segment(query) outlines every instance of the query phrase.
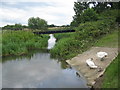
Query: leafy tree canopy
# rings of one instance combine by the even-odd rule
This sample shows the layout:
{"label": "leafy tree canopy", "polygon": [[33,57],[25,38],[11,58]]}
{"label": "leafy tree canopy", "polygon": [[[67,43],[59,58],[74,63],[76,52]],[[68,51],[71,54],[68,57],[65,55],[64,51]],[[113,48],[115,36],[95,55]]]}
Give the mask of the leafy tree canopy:
{"label": "leafy tree canopy", "polygon": [[[107,10],[116,9],[120,9],[120,2],[76,2],[74,3],[74,7],[75,15],[73,17],[73,21],[71,22],[71,26],[77,26],[81,23],[88,21],[93,21],[97,20],[97,18],[98,14],[99,14]],[[88,9],[90,8],[89,5],[92,4],[93,4],[94,8],[93,6],[92,9]]]}
{"label": "leafy tree canopy", "polygon": [[94,10],[95,9],[90,8],[92,9],[89,8],[88,9],[84,11],[81,15],[81,22],[83,22],[83,23],[87,21],[96,21],[98,19],[97,14]]}
{"label": "leafy tree canopy", "polygon": [[46,30],[48,25],[47,26],[47,21],[45,21],[45,20],[38,17],[34,18],[35,17],[31,17],[30,19],[29,17],[28,23],[28,27],[32,29],[33,29]]}

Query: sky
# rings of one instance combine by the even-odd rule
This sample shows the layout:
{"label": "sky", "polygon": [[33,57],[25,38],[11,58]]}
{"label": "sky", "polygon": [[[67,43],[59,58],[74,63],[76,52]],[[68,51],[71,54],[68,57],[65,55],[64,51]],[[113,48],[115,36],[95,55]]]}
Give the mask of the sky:
{"label": "sky", "polygon": [[78,1],[76,0],[0,0],[0,27],[7,25],[7,24],[12,25],[16,23],[21,23],[23,25],[27,25],[28,21],[29,18],[32,17],[38,17],[44,19],[48,22],[49,26],[50,24],[61,25],[66,25],[70,24],[70,23],[73,19],[73,17],[75,13],[73,9],[74,5],[74,2]]}

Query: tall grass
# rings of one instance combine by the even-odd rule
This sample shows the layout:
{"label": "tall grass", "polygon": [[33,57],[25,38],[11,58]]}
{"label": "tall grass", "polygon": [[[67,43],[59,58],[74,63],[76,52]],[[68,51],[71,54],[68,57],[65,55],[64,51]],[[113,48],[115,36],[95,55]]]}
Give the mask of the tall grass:
{"label": "tall grass", "polygon": [[44,35],[40,36],[35,35],[31,32],[27,31],[6,31],[2,33],[2,53],[3,57],[5,55],[10,55],[10,54],[14,55],[18,55],[27,53],[29,50],[30,49],[44,49],[48,46],[47,45],[48,36]]}
{"label": "tall grass", "polygon": [[70,38],[71,37],[72,38],[75,34],[75,32],[71,32],[69,33],[58,33],[54,34],[55,37],[58,42],[60,39],[66,38]]}

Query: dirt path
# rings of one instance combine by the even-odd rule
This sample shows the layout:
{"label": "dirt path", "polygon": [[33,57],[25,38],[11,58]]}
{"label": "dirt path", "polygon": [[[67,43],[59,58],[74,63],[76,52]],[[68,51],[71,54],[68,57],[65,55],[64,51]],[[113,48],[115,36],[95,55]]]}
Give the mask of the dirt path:
{"label": "dirt path", "polygon": [[[106,67],[108,67],[108,65],[114,60],[118,53],[118,49],[117,48],[113,48],[99,47],[92,47],[91,49],[83,53],[78,55],[78,56],[75,57],[70,60],[67,60],[66,62],[76,69],[80,75],[84,76],[86,79],[88,83],[88,87],[89,85],[90,87],[94,85],[95,84],[95,80],[101,76],[105,71]],[[98,67],[97,69],[91,69],[87,66],[86,61],[86,60],[90,58],[91,58],[95,59],[93,61]],[[97,51],[98,52],[101,51],[106,52],[108,53],[108,57],[105,58],[104,61],[100,61],[100,60],[96,55]],[[99,69],[100,71],[99,67],[103,68],[101,70],[100,72]]]}

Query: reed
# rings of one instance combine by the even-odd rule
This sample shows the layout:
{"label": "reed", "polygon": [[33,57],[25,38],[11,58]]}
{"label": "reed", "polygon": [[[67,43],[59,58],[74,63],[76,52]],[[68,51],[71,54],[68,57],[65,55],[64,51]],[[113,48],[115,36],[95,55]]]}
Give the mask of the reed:
{"label": "reed", "polygon": [[2,33],[2,54],[3,56],[10,55],[18,55],[25,54],[31,49],[45,49],[47,47],[47,43],[48,37],[47,35],[42,35],[38,36],[33,34],[32,32],[28,31],[6,31]]}

